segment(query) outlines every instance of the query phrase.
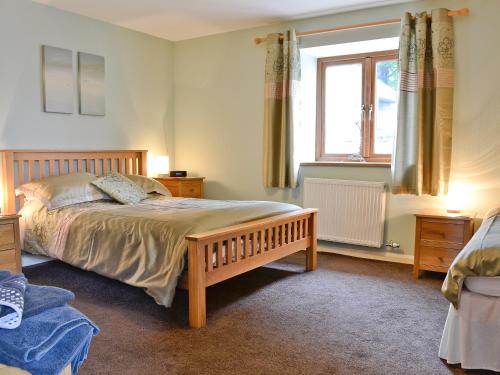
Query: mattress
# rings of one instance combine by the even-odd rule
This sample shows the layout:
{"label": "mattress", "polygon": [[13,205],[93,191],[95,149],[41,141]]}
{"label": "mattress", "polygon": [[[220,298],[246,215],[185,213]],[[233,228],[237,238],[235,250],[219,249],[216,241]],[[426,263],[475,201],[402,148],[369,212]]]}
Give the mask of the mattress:
{"label": "mattress", "polygon": [[470,291],[476,293],[488,296],[500,297],[500,277],[484,277],[478,276],[480,277],[467,277],[464,282],[465,287]]}

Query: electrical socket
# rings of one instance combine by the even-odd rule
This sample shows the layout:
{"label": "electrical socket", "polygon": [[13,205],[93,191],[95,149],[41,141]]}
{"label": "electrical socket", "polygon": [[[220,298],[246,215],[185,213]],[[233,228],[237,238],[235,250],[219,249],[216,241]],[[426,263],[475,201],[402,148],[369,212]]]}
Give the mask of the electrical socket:
{"label": "electrical socket", "polygon": [[386,248],[387,247],[398,248],[400,247],[400,244],[396,242],[392,241],[394,240],[389,240],[389,242],[385,243]]}

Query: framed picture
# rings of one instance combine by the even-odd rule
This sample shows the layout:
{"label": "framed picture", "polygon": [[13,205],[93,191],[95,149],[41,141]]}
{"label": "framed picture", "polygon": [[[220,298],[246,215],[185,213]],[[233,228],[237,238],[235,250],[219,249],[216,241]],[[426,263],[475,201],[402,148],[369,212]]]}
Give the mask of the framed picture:
{"label": "framed picture", "polygon": [[62,113],[71,114],[74,110],[74,104],[73,67],[73,59],[71,50],[47,46],[42,46],[42,69],[43,103],[43,108],[45,112],[56,113]]}
{"label": "framed picture", "polygon": [[105,61],[104,57],[82,52],[78,52],[78,76],[79,98],[79,114],[86,115],[105,116]]}

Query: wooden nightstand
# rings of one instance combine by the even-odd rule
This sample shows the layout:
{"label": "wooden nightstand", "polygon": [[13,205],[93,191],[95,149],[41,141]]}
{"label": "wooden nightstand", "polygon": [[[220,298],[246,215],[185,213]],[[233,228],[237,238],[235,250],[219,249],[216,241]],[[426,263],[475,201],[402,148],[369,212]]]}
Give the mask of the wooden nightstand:
{"label": "wooden nightstand", "polygon": [[203,181],[206,177],[159,177],[155,179],[169,189],[174,197],[179,197],[202,198],[203,196]]}
{"label": "wooden nightstand", "polygon": [[20,243],[19,220],[19,215],[0,215],[0,269],[6,269],[12,272],[21,272],[21,256]]}
{"label": "wooden nightstand", "polygon": [[413,274],[415,280],[419,278],[421,270],[427,270],[446,273],[454,259],[467,243],[473,234],[474,222],[474,214],[449,214],[445,212],[438,213],[434,212],[423,212],[416,215],[415,252]]}

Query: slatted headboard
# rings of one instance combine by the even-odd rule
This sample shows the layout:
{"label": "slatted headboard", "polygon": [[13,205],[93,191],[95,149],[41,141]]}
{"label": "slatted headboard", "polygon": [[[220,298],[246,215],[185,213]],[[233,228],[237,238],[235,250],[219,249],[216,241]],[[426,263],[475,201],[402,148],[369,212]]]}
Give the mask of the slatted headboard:
{"label": "slatted headboard", "polygon": [[2,161],[2,184],[3,200],[2,213],[15,213],[24,205],[24,196],[16,199],[15,192],[16,187],[24,183],[35,181],[41,178],[85,171],[99,175],[104,175],[111,171],[115,171],[125,174],[147,175],[147,150],[102,150],[88,151],[48,150],[2,150],[0,154]]}

